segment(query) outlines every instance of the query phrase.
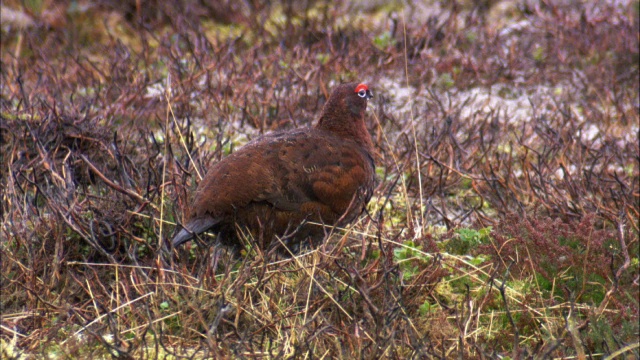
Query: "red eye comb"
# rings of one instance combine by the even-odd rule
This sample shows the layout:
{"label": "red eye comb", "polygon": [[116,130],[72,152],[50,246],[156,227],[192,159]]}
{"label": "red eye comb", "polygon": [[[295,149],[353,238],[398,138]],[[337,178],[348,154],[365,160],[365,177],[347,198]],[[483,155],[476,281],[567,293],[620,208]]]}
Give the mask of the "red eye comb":
{"label": "red eye comb", "polygon": [[356,93],[360,92],[362,90],[368,91],[366,90],[368,90],[368,86],[366,84],[362,83],[358,85],[355,90]]}

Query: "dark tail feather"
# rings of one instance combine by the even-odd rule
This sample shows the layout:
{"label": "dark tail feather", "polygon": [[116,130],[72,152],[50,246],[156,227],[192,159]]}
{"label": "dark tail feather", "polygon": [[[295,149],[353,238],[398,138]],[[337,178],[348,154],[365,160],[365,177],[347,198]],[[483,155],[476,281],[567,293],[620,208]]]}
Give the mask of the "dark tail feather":
{"label": "dark tail feather", "polygon": [[205,231],[220,222],[219,220],[209,217],[205,217],[203,218],[197,218],[193,219],[186,223],[182,229],[173,237],[172,242],[172,246],[176,247],[192,239],[196,235],[201,233]]}

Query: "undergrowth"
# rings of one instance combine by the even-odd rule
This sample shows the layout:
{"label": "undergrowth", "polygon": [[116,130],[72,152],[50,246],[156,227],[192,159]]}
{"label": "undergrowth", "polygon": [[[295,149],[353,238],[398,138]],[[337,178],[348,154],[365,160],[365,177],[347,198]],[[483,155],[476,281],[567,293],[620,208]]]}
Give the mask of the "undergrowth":
{"label": "undergrowth", "polygon": [[[363,2],[200,2],[103,0],[92,2],[3,2],[0,116],[2,226],[0,230],[1,342],[3,358],[183,358],[584,358],[639,357],[639,195],[640,173],[638,79],[638,1],[579,3],[559,1],[527,2],[394,2],[374,6]],[[320,247],[278,257],[263,253],[249,238],[243,252],[202,244],[167,253],[165,243],[182,218],[191,193],[210,165],[264,132],[312,125],[333,85],[345,81],[366,81],[375,93],[366,117],[375,142],[378,185],[367,212],[348,229],[327,229],[327,239]]]}

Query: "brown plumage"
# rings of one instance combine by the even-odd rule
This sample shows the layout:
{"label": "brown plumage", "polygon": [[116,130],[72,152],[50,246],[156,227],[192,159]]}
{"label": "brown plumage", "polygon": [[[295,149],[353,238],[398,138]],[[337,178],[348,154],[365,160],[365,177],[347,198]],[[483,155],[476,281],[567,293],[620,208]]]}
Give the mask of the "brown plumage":
{"label": "brown plumage", "polygon": [[211,167],[197,189],[184,227],[173,237],[172,244],[176,246],[188,241],[195,235],[209,230],[217,234],[223,244],[239,245],[238,229],[249,230],[263,249],[280,243],[273,236],[285,236],[288,245],[294,245],[306,239],[321,240],[326,230],[309,222],[343,226],[354,221],[362,212],[371,197],[375,181],[372,141],[363,121],[368,99],[373,96],[366,84],[346,83],[335,88],[325,105],[321,116],[315,127],[268,134],[254,140]]}

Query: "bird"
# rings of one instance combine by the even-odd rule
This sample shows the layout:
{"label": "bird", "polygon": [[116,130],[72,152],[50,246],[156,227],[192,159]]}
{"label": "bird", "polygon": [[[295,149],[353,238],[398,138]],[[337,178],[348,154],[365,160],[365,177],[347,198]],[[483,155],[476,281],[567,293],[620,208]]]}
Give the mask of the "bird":
{"label": "bird", "polygon": [[233,246],[243,246],[242,235],[250,234],[261,249],[268,250],[284,245],[294,248],[305,240],[315,245],[323,240],[327,232],[325,226],[345,226],[356,220],[364,211],[372,196],[376,181],[373,142],[364,122],[367,104],[374,94],[365,83],[351,82],[335,86],[325,104],[315,126],[269,133],[254,140],[212,165],[198,186],[186,214],[184,222],[170,242],[174,248],[191,240],[196,236],[207,231],[215,233],[220,243]]}

